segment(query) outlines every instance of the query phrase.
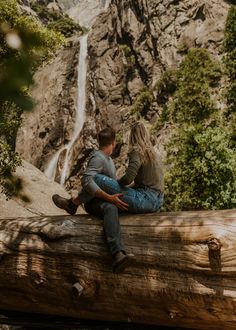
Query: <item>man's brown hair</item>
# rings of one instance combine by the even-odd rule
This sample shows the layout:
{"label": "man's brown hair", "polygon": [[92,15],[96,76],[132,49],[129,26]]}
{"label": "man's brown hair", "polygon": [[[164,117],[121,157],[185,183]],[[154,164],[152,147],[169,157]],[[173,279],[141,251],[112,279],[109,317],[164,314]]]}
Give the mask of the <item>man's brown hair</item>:
{"label": "man's brown hair", "polygon": [[98,139],[99,147],[103,147],[107,146],[111,144],[115,141],[115,137],[116,135],[115,130],[108,126],[108,127],[105,128],[101,130],[98,134]]}

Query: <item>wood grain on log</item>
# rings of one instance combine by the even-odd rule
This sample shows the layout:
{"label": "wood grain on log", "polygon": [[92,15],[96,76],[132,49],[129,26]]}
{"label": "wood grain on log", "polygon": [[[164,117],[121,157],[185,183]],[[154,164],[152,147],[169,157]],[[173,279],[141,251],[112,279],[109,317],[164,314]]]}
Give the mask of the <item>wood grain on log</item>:
{"label": "wood grain on log", "polygon": [[101,221],[86,215],[5,219],[0,221],[0,309],[68,316],[86,319],[92,319],[174,326],[201,329],[236,329],[236,209],[225,211],[211,211],[168,213],[122,216],[120,220],[124,242],[128,252],[134,253],[137,260],[136,264],[122,274],[113,274],[111,268],[111,259],[104,240]]}

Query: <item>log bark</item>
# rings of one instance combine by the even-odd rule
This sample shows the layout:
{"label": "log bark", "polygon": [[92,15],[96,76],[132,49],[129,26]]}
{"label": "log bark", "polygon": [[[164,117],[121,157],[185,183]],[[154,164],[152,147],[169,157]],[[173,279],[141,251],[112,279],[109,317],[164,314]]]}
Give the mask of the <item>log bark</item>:
{"label": "log bark", "polygon": [[201,329],[236,329],[236,210],[208,211],[168,213],[122,216],[120,220],[124,242],[128,252],[134,253],[137,260],[135,265],[121,274],[113,274],[111,267],[112,260],[108,252],[104,238],[101,221],[88,215],[39,217],[6,219],[0,221],[0,309],[7,310],[66,316],[84,319],[130,322]]}

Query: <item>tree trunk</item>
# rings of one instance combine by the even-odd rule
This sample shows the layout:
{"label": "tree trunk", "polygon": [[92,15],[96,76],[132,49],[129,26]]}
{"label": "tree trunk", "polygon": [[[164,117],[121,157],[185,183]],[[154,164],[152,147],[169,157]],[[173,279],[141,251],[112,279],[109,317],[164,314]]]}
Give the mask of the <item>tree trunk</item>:
{"label": "tree trunk", "polygon": [[210,211],[167,213],[123,216],[120,218],[124,242],[128,252],[134,253],[137,260],[135,266],[128,269],[122,274],[113,274],[111,268],[112,261],[105,244],[101,221],[86,215],[5,219],[0,221],[0,309],[66,316],[87,319],[141,323],[201,329],[236,329],[236,209],[225,211]]}

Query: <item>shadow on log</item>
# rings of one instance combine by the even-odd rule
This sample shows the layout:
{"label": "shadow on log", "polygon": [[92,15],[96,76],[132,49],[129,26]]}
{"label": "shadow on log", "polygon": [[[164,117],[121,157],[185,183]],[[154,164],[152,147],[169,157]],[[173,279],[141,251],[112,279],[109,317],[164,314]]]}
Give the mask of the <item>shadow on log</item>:
{"label": "shadow on log", "polygon": [[112,261],[105,245],[101,221],[86,215],[5,219],[0,221],[0,309],[7,310],[65,316],[84,319],[128,322],[200,329],[236,329],[236,210],[210,211],[167,213],[121,216],[122,234],[127,251],[135,254],[137,261],[133,267],[128,269],[122,274],[113,274],[111,268]]}

